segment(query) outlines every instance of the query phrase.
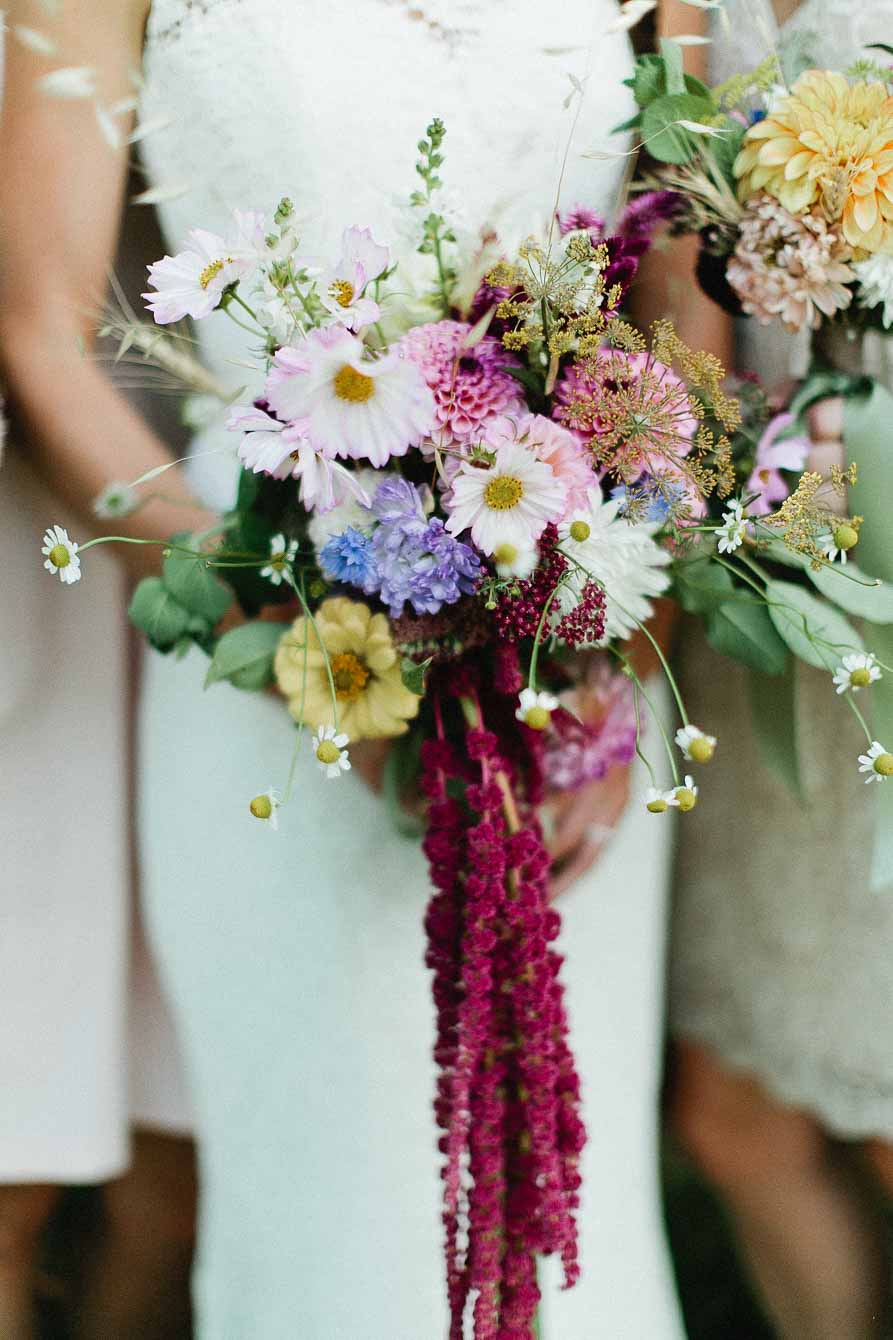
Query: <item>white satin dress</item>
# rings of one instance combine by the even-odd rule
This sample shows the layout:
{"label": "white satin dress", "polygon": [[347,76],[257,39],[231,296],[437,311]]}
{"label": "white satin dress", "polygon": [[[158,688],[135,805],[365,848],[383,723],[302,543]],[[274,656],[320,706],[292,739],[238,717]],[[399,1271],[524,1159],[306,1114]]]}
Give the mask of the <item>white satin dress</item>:
{"label": "white satin dress", "polygon": [[[250,818],[247,799],[286,776],[293,739],[281,704],[219,686],[203,694],[201,656],[184,665],[153,658],[142,706],[142,855],[148,917],[183,1030],[197,1112],[204,1192],[196,1289],[201,1340],[437,1340],[445,1334],[438,1168],[431,1111],[433,1018],[421,923],[430,888],[419,847],[393,834],[381,803],[354,775],[328,785],[304,753],[293,804],[282,812],[278,835]],[[230,206],[272,208],[285,192],[311,220],[304,234],[312,252],[329,253],[347,223],[370,225],[383,242],[393,238],[393,201],[413,190],[415,144],[434,114],[447,125],[445,177],[475,226],[489,219],[515,237],[530,230],[552,210],[573,110],[563,109],[572,71],[588,89],[562,188],[562,201],[610,209],[623,166],[583,160],[581,151],[607,145],[609,128],[628,115],[626,38],[606,31],[619,12],[612,0],[570,0],[549,8],[534,0],[326,0],[156,0],[147,33],[143,118],[172,122],[144,144],[151,181],[165,192],[189,188],[161,206],[171,247],[194,225],[224,230]],[[589,1126],[579,1288],[562,1294],[556,1272],[544,1270],[543,1340],[680,1340],[681,1328],[661,1226],[656,1155],[669,828],[633,806],[600,867],[563,899],[569,1004]],[[250,379],[239,331],[220,316],[199,326],[203,355],[217,375],[237,387]],[[232,462],[205,455],[193,463],[196,486],[220,505],[232,500]],[[200,435],[197,453],[226,442],[218,429]]]}

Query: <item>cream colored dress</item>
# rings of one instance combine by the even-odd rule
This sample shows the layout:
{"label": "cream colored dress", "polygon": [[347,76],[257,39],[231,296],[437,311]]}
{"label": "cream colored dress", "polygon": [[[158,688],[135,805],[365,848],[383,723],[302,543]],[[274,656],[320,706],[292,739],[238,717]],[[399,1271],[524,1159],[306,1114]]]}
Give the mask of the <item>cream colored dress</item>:
{"label": "cream colored dress", "polygon": [[[783,1101],[811,1112],[830,1130],[844,1138],[893,1137],[893,869],[885,890],[871,889],[871,871],[875,809],[853,762],[866,743],[854,719],[835,694],[828,675],[797,664],[796,709],[805,797],[803,806],[764,762],[750,736],[749,675],[711,651],[693,624],[682,629],[682,677],[692,719],[721,736],[716,758],[704,775],[698,808],[680,825],[672,949],[671,1010],[673,1032],[709,1045],[726,1063],[755,1075]],[[855,58],[863,43],[891,39],[893,2],[854,5],[848,0],[807,0],[781,34],[784,45],[796,41],[817,61],[838,68]],[[768,385],[806,368],[807,342],[745,320],[739,323],[739,367],[757,370]],[[761,12],[765,31],[777,37],[768,5],[749,0],[728,0],[729,30],[717,29],[717,79],[753,65],[766,53],[753,19]],[[893,386],[887,341],[874,340],[869,347],[870,370]]]}

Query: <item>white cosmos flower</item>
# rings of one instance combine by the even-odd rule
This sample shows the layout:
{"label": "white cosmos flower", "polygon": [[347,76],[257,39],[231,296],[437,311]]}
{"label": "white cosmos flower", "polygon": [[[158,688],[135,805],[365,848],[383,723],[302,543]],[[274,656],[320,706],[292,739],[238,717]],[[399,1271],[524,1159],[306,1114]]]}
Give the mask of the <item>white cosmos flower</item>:
{"label": "white cosmos flower", "polygon": [[273,586],[280,586],[284,580],[286,569],[292,565],[298,551],[298,540],[287,541],[285,535],[281,533],[271,538],[270,545],[271,562],[260,570],[259,576],[267,578]]}
{"label": "white cosmos flower", "polygon": [[747,523],[743,505],[740,500],[735,500],[723,514],[722,523],[716,530],[717,548],[720,553],[730,553],[735,551],[745,542]]}
{"label": "white cosmos flower", "polygon": [[342,326],[337,325],[311,332],[299,346],[279,349],[265,387],[265,398],[277,415],[291,422],[298,422],[315,450],[333,456],[368,460],[373,466],[383,467],[392,456],[402,456],[429,432],[434,422],[434,399],[419,368],[393,350],[372,361],[361,341]]}
{"label": "white cosmos flower", "polygon": [[66,530],[55,524],[44,533],[42,551],[45,557],[44,567],[52,574],[58,574],[63,584],[72,584],[80,580],[81,574],[77,543],[71,540]]}
{"label": "white cosmos flower", "polygon": [[849,690],[855,692],[882,678],[882,673],[873,653],[853,653],[844,657],[842,662],[837,668],[833,677],[833,682],[837,687],[837,694],[841,695]]}
{"label": "white cosmos flower", "polygon": [[528,686],[519,693],[519,705],[516,711],[515,715],[518,720],[535,730],[543,730],[547,728],[550,722],[552,712],[559,706],[559,699],[554,695],[545,691],[536,691]]}
{"label": "white cosmos flower", "polygon": [[256,818],[267,824],[273,830],[278,830],[278,811],[281,806],[281,799],[271,786],[267,792],[255,796],[250,803],[249,808],[251,814]]}
{"label": "white cosmos flower", "polygon": [[476,546],[485,554],[494,554],[501,546],[508,545],[519,551],[529,551],[550,522],[556,522],[562,517],[566,506],[567,492],[565,484],[557,478],[548,464],[540,460],[529,447],[516,441],[507,440],[496,448],[492,465],[463,460],[443,504],[449,513],[445,528],[454,536],[469,530]]}
{"label": "white cosmos flower", "polygon": [[885,782],[893,773],[893,757],[879,741],[873,741],[867,753],[859,756],[860,772],[867,773],[866,784],[874,782]]}
{"label": "white cosmos flower", "polygon": [[387,269],[389,261],[389,250],[375,242],[369,229],[354,227],[344,230],[341,258],[334,268],[322,276],[319,286],[320,301],[337,322],[352,330],[360,329],[378,320],[381,310],[377,302],[363,296],[367,285]]}
{"label": "white cosmos flower", "polygon": [[653,612],[652,599],[665,591],[670,583],[666,570],[671,557],[653,538],[661,523],[630,523],[619,516],[620,500],[605,500],[597,486],[588,491],[588,508],[566,518],[559,528],[562,550],[573,563],[568,580],[561,586],[555,602],[563,615],[573,610],[587,581],[594,580],[604,589],[606,599],[604,640],[629,637]]}
{"label": "white cosmos flower", "polygon": [[286,424],[254,406],[235,406],[227,419],[227,428],[244,433],[237,453],[243,466],[255,473],[264,472],[278,479],[294,478],[300,481],[299,498],[306,508],[328,510],[350,496],[367,505],[370,500],[356,474],[348,470],[328,454],[314,448],[299,424]]}
{"label": "white cosmos flower", "polygon": [[116,482],[108,484],[93,502],[93,512],[100,519],[113,519],[127,517],[135,511],[139,504],[139,495],[137,489],[125,482]]}
{"label": "white cosmos flower", "polygon": [[715,737],[704,732],[692,723],[678,729],[675,735],[675,742],[682,752],[686,760],[701,763],[709,762],[713,755],[717,741]]}
{"label": "white cosmos flower", "polygon": [[673,790],[662,790],[650,786],[646,791],[644,797],[644,803],[647,810],[652,813],[664,813],[671,806],[675,806],[677,802]]}
{"label": "white cosmos flower", "polygon": [[893,324],[893,256],[878,253],[865,260],[854,263],[852,267],[858,279],[860,287],[858,302],[863,308],[870,309],[883,303],[882,324],[888,330]]}
{"label": "white cosmos flower", "polygon": [[320,768],[328,780],[337,779],[342,773],[352,770],[347,749],[349,738],[345,733],[336,733],[335,727],[330,724],[319,728],[313,738],[314,753]]}
{"label": "white cosmos flower", "polygon": [[150,285],[157,291],[142,294],[157,324],[173,323],[187,316],[197,320],[204,318],[217,308],[225,288],[253,272],[263,251],[264,216],[260,213],[235,211],[236,226],[232,237],[228,239],[201,229],[191,230],[185,248],[174,256],[167,256],[148,267]]}

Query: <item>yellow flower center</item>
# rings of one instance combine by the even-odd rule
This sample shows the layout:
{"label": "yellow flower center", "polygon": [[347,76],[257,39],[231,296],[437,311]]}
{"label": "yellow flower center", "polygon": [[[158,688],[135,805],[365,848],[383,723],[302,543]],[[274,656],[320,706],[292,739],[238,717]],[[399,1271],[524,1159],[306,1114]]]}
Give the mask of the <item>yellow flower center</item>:
{"label": "yellow flower center", "polygon": [[570,535],[573,540],[579,543],[585,542],[589,538],[591,531],[589,524],[584,521],[578,520],[572,523],[570,529]]}
{"label": "yellow flower center", "polygon": [[498,546],[494,551],[493,557],[495,562],[499,565],[511,565],[518,559],[519,552],[516,546],[506,542]]}
{"label": "yellow flower center", "polygon": [[487,506],[494,510],[510,510],[516,506],[524,495],[524,489],[523,482],[517,477],[506,475],[495,477],[489,481],[484,490],[484,500]]}
{"label": "yellow flower center", "polygon": [[329,288],[329,293],[331,297],[335,299],[342,308],[348,308],[354,300],[355,292],[353,286],[347,281],[343,279],[338,279],[333,281]]}
{"label": "yellow flower center", "polygon": [[355,701],[362,693],[369,678],[369,671],[356,655],[348,652],[335,655],[331,661],[331,670],[338,701]]}
{"label": "yellow flower center", "polygon": [[226,262],[222,259],[216,259],[208,264],[201,273],[199,277],[199,282],[202,289],[206,290],[210,284],[222,271]]}
{"label": "yellow flower center", "polygon": [[714,744],[708,739],[702,736],[696,738],[691,741],[688,747],[688,751],[691,758],[695,761],[703,764],[709,762],[712,758],[714,754]]}
{"label": "yellow flower center", "polygon": [[679,809],[683,812],[687,812],[693,810],[697,803],[697,798],[695,792],[686,787],[681,787],[676,790],[675,795]]}
{"label": "yellow flower center", "polygon": [[665,812],[668,808],[668,802],[662,798],[657,798],[648,802],[646,807],[649,812],[655,814]]}
{"label": "yellow flower center", "polygon": [[265,821],[271,817],[273,808],[271,798],[267,795],[257,795],[250,803],[249,808],[251,813],[254,817]]}
{"label": "yellow flower center", "polygon": [[851,525],[844,524],[837,527],[834,531],[833,537],[835,546],[842,551],[848,551],[855,547],[859,539],[858,531]]}
{"label": "yellow flower center", "polygon": [[887,753],[883,753],[874,760],[874,771],[884,778],[893,775],[893,754]]}
{"label": "yellow flower center", "polygon": [[63,568],[69,565],[71,558],[69,550],[63,544],[57,544],[50,550],[49,557],[50,561],[59,569]]}
{"label": "yellow flower center", "polygon": [[853,670],[850,677],[852,686],[859,688],[866,687],[871,683],[871,676],[869,670],[863,667]]}
{"label": "yellow flower center", "polygon": [[341,755],[340,749],[330,740],[322,740],[316,751],[316,757],[318,761],[326,765],[330,765],[338,762]]}
{"label": "yellow flower center", "polygon": [[548,728],[551,720],[551,714],[545,707],[539,706],[534,706],[525,714],[525,724],[531,729],[538,731],[542,731]]}
{"label": "yellow flower center", "polygon": [[336,396],[341,399],[353,403],[363,403],[369,400],[374,394],[375,388],[374,379],[358,371],[350,365],[344,365],[339,370],[334,379],[333,385]]}

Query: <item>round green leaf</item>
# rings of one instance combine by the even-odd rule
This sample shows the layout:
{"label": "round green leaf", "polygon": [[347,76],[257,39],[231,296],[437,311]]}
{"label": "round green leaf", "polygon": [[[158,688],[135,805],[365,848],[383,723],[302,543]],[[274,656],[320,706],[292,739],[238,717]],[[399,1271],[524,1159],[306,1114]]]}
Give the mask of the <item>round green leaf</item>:
{"label": "round green leaf", "polygon": [[216,579],[208,568],[206,556],[187,554],[174,550],[164,561],[162,581],[166,589],[185,609],[214,625],[218,623],[232,603],[233,595],[231,590]]}
{"label": "round green leaf", "polygon": [[659,161],[678,164],[685,163],[693,157],[698,143],[698,138],[674,123],[682,120],[703,123],[715,116],[715,108],[711,100],[684,93],[659,97],[647,106],[642,116],[642,140],[650,155]]}
{"label": "round green leaf", "polygon": [[709,616],[706,625],[706,636],[711,645],[723,654],[767,675],[779,675],[784,673],[788,659],[787,648],[776,630],[765,606],[757,602],[733,601],[722,605]]}
{"label": "round green leaf", "polygon": [[880,582],[876,585],[862,585],[873,580],[849,561],[845,568],[835,565],[822,567],[816,571],[809,569],[809,576],[818,590],[829,600],[849,614],[873,623],[893,623],[893,584]]}
{"label": "round green leaf", "polygon": [[169,592],[160,578],[152,577],[141,581],[134,592],[128,611],[131,622],[146,635],[151,644],[164,652],[174,646],[187,631],[190,621],[190,613]]}
{"label": "round green leaf", "polygon": [[673,568],[673,594],[683,609],[690,613],[699,614],[713,611],[734,597],[736,588],[728,570],[708,557],[676,562]]}
{"label": "round green leaf", "polygon": [[286,626],[277,622],[259,621],[242,625],[224,634],[217,643],[205,680],[205,688],[218,681],[228,681],[237,688],[254,691],[262,689],[272,682],[274,656]]}
{"label": "round green leaf", "polygon": [[848,620],[836,609],[799,586],[784,581],[769,581],[766,588],[770,617],[781,638],[801,660],[820,669],[831,670],[842,656],[850,652],[863,650],[863,642]]}

